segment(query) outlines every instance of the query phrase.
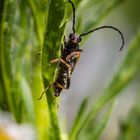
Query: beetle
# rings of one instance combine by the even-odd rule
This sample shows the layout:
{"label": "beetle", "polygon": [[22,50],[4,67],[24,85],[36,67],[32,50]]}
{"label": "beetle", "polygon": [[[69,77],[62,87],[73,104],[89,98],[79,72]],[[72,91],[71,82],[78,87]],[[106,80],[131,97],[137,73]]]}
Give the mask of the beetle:
{"label": "beetle", "polygon": [[82,36],[83,37],[93,32],[104,28],[108,28],[112,29],[116,31],[120,34],[122,41],[122,45],[120,49],[119,48],[120,52],[123,48],[124,46],[124,39],[123,35],[120,30],[112,26],[102,26],[89,31],[85,33],[79,34],[78,35],[75,31],[75,8],[74,3],[70,0],[67,1],[71,4],[73,11],[73,21],[72,30],[73,32],[69,34],[69,39],[67,40],[64,35],[64,42],[65,43],[61,44],[61,54],[60,58],[52,60],[50,63],[58,63],[58,70],[56,76],[55,81],[44,90],[39,98],[39,100],[40,100],[45,92],[51,87],[53,87],[54,91],[54,96],[57,97],[58,97],[63,89],[69,89],[70,85],[70,78],[73,71],[78,60],[79,60],[82,49],[79,48],[79,44],[82,40]]}

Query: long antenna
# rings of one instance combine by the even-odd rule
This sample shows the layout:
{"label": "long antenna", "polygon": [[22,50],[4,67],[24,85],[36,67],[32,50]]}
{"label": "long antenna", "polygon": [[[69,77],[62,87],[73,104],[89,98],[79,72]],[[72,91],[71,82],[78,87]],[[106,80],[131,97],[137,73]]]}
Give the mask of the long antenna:
{"label": "long antenna", "polygon": [[72,1],[70,0],[67,1],[72,5],[73,11],[73,25],[72,29],[74,34],[75,34],[75,7]]}
{"label": "long antenna", "polygon": [[118,50],[121,51],[123,49],[125,41],[124,43],[124,37],[121,31],[118,29],[112,26],[102,26],[97,28],[96,28],[92,30],[85,33],[83,33],[80,35],[81,37],[84,36],[88,35],[88,34],[101,29],[105,28],[109,28],[113,29],[118,32],[121,36],[122,41],[122,45],[120,49]]}

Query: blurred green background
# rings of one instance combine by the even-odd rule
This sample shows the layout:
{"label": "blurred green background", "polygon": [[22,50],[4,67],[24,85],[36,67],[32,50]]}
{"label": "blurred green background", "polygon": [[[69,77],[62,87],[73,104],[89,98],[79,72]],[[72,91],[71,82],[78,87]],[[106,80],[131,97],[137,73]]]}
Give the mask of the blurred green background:
{"label": "blurred green background", "polygon": [[[140,33],[139,29],[140,21],[139,15],[140,11],[139,7],[140,1],[138,0],[86,0],[73,0],[76,8],[76,33],[82,33],[103,25],[110,25],[118,28],[123,33],[125,40],[125,44],[124,48],[120,53],[121,40],[120,36],[114,31],[110,29],[105,29],[95,32],[84,38],[81,44],[83,52],[72,76],[71,85],[70,90],[64,90],[59,98],[54,98],[52,90],[47,91],[46,95],[39,101],[37,100],[44,88],[53,81],[55,72],[57,68],[56,65],[50,67],[49,63],[51,60],[60,56],[60,47],[64,33],[67,37],[71,31],[72,23],[72,8],[66,1],[60,0],[6,0],[0,2],[0,112],[0,139],[5,140],[29,140],[35,139],[40,140],[111,140],[139,140],[140,122],[140,101],[139,97],[140,90],[139,86],[140,70]],[[10,128],[13,130],[11,134]],[[27,137],[23,137],[25,133]]]}

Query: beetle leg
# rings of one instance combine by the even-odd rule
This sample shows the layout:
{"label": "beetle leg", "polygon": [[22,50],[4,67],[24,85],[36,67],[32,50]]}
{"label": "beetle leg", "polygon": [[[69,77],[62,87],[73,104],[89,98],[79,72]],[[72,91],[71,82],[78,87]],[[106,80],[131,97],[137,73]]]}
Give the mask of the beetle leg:
{"label": "beetle leg", "polygon": [[76,56],[79,60],[81,51],[76,51],[71,53],[66,57],[66,61],[68,61],[72,56],[76,55]]}
{"label": "beetle leg", "polygon": [[56,63],[60,62],[64,64],[64,66],[65,64],[67,68],[70,69],[71,69],[71,66],[62,59],[61,58],[59,59],[55,59],[49,62],[52,63]]}
{"label": "beetle leg", "polygon": [[43,91],[38,99],[39,100],[41,100],[44,94],[52,85],[50,85],[43,90],[45,91]]}
{"label": "beetle leg", "polygon": [[57,82],[54,82],[53,85],[55,91],[54,96],[57,97],[59,96],[62,90],[63,88],[64,90],[64,86]]}
{"label": "beetle leg", "polygon": [[57,82],[53,85],[58,87],[64,89],[64,86]]}
{"label": "beetle leg", "polygon": [[70,78],[66,79],[68,80],[68,84],[65,86],[64,86],[57,82],[52,85],[55,86],[56,86],[63,89],[68,89],[70,84]]}
{"label": "beetle leg", "polygon": [[[44,90],[41,94],[39,98],[37,99],[40,100],[41,100],[43,96],[48,89],[53,86],[56,86],[62,89],[66,89],[66,88],[57,82],[55,83],[54,83],[51,85],[50,85],[46,88]],[[58,93],[55,93],[55,96],[58,97],[59,96]]]}

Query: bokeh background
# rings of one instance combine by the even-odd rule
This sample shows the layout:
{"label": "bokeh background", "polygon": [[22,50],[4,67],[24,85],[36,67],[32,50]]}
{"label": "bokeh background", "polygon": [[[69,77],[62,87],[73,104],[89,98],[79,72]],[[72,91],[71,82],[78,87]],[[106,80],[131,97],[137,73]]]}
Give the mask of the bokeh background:
{"label": "bokeh background", "polygon": [[[59,98],[53,98],[53,90],[48,90],[46,95],[39,102],[37,99],[44,88],[53,81],[56,66],[50,66],[49,61],[59,56],[61,38],[65,34],[67,37],[71,31],[72,23],[72,10],[71,6],[62,0],[6,0],[0,2],[0,139],[5,140],[36,140],[87,140],[139,140],[140,122],[140,111],[139,96],[140,90],[139,86],[140,80],[140,73],[139,69],[140,65],[140,36],[138,32],[140,27],[140,0],[85,0],[73,0],[76,8],[76,29],[77,33],[82,33],[103,25],[108,25],[116,27],[123,33],[125,40],[125,45],[122,51],[119,51],[122,42],[120,35],[112,29],[103,29],[95,32],[84,38],[80,46],[83,51],[74,71],[71,78],[71,86],[69,90],[64,90]],[[88,106],[84,105],[81,112],[82,115],[78,114],[78,121],[74,123],[75,117],[84,99],[88,99]],[[91,109],[94,113],[88,116]],[[112,102],[116,102],[113,107]],[[88,119],[88,123],[84,120]],[[128,60],[124,62],[125,58]],[[113,77],[117,75],[116,79]]]}
{"label": "bokeh background", "polygon": [[[82,100],[85,96],[89,96],[91,102],[94,102],[99,95],[101,95],[104,89],[108,84],[120,66],[126,56],[129,44],[132,40],[135,35],[138,31],[140,26],[140,17],[139,19],[140,11],[139,7],[140,1],[138,0],[130,1],[132,0],[126,0],[112,11],[105,19],[100,25],[111,25],[118,28],[123,33],[125,40],[125,45],[123,50],[119,53],[119,48],[121,44],[121,40],[119,35],[114,31],[110,29],[104,29],[93,33],[81,46],[83,48],[83,52],[75,70],[72,76],[71,83],[71,89],[63,91],[63,94],[61,98],[60,113],[60,119],[63,113],[68,123],[67,126],[69,129],[80,104]],[[121,94],[117,96],[117,102],[112,113],[106,129],[104,132],[102,139],[105,140],[114,140],[119,132],[119,126],[121,121],[127,119],[129,111],[130,111],[135,103],[137,98],[138,98],[137,94],[139,90],[140,75],[132,81],[129,85],[121,92]],[[94,16],[92,17],[92,11],[85,13],[85,22],[87,19],[87,17],[94,18]]]}

